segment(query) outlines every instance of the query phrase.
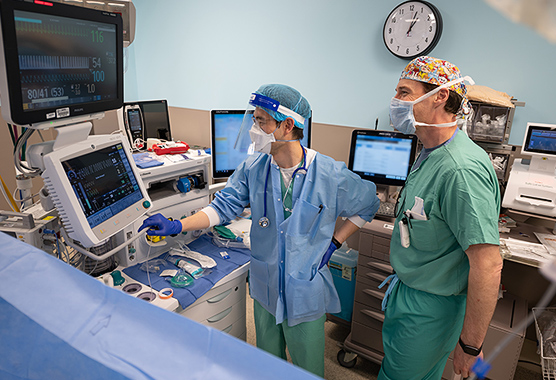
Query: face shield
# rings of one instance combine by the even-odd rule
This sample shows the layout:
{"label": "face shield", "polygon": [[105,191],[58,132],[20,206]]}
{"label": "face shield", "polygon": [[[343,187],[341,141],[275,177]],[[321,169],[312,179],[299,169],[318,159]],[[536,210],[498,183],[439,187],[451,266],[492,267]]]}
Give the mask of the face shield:
{"label": "face shield", "polygon": [[308,121],[303,117],[297,113],[283,106],[277,101],[261,94],[253,93],[250,97],[248,108],[244,116],[234,147],[238,151],[243,152],[247,151],[248,154],[252,154],[257,151],[267,153],[269,153],[271,144],[275,141],[273,133],[280,124],[275,118],[276,112],[284,116],[293,118],[296,124],[305,126]]}

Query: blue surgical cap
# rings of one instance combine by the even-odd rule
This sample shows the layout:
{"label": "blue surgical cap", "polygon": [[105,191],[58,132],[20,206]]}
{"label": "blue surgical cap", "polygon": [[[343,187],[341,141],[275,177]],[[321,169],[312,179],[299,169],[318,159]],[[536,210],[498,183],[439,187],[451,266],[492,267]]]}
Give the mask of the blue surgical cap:
{"label": "blue surgical cap", "polygon": [[[311,108],[309,103],[306,98],[303,97],[300,92],[289,86],[280,84],[267,84],[261,86],[255,93],[266,96],[279,102],[283,106],[297,113],[306,119],[310,118],[311,114]],[[278,122],[282,122],[288,118],[288,116],[276,111],[261,107]],[[296,127],[304,129],[304,125],[294,120]]]}

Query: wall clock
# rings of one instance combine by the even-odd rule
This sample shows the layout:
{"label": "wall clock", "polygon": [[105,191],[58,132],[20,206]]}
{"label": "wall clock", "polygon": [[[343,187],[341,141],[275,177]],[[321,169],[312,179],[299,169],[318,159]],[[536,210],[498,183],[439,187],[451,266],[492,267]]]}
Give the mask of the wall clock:
{"label": "wall clock", "polygon": [[392,10],[386,19],[383,30],[383,38],[386,48],[397,57],[410,60],[419,56],[428,54],[436,45],[440,39],[442,32],[442,19],[439,10],[431,3],[424,1],[407,1],[401,3]]}

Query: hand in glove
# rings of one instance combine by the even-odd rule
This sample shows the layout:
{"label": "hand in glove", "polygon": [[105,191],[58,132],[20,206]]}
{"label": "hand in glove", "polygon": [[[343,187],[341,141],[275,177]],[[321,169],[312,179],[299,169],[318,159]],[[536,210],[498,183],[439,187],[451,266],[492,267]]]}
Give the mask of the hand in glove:
{"label": "hand in glove", "polygon": [[149,227],[146,234],[150,235],[161,236],[176,235],[182,232],[182,224],[178,219],[177,221],[166,219],[162,214],[158,213],[154,215],[149,217],[145,220],[141,226],[138,231],[139,232],[145,228]]}
{"label": "hand in glove", "polygon": [[332,255],[341,245],[334,237],[331,242],[329,247],[325,253],[322,259],[318,269],[320,270],[323,266],[327,265],[327,264],[330,259]]}

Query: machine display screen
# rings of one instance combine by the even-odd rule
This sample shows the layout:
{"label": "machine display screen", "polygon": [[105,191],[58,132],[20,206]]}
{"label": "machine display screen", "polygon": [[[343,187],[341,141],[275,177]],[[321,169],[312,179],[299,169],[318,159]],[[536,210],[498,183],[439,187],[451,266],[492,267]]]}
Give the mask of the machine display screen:
{"label": "machine display screen", "polygon": [[118,143],[100,150],[63,161],[62,166],[91,228],[96,226],[141,200],[143,197],[122,144]]}
{"label": "machine display screen", "polygon": [[23,110],[27,112],[42,108],[58,107],[105,100],[112,100],[117,97],[116,34],[116,26],[109,24],[15,10],[15,17]]}
{"label": "machine display screen", "polygon": [[22,126],[55,121],[61,119],[94,114],[120,108],[123,102],[123,34],[122,19],[119,14],[55,2],[2,0],[0,4],[0,13],[2,32],[1,47],[3,51],[5,65],[0,66],[0,88],[2,92],[2,113],[7,121]]}
{"label": "machine display screen", "polygon": [[[213,178],[226,178],[232,175],[238,165],[242,163],[248,156],[247,150],[241,151],[234,149],[234,145],[243,121],[245,110],[211,110],[211,142],[212,172]],[[305,147],[310,148],[311,124],[311,118],[309,118],[309,122],[303,131],[304,137],[300,143]]]}
{"label": "machine display screen", "polygon": [[533,153],[538,153],[550,155],[556,155],[556,125],[552,126],[529,125],[528,128],[525,143],[523,149],[524,152]]}
{"label": "machine display screen", "polygon": [[414,160],[416,145],[416,137],[395,132],[368,130],[354,130],[352,136],[352,142],[350,152],[349,169],[365,179],[372,181],[376,184],[402,186],[407,178]]}

